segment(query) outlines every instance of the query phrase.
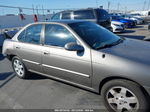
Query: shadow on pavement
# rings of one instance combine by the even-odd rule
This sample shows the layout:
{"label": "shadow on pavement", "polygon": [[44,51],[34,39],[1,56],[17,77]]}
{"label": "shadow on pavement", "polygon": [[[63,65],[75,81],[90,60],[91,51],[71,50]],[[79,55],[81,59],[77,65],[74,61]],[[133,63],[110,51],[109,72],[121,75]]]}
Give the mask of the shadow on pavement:
{"label": "shadow on pavement", "polygon": [[134,30],[125,30],[125,31],[121,33],[134,33],[136,31]]}
{"label": "shadow on pavement", "polygon": [[135,35],[119,35],[117,36],[124,37],[125,37],[133,39],[143,40],[145,37],[146,36],[142,36],[138,35],[139,36]]}
{"label": "shadow on pavement", "polygon": [[121,34],[130,33],[134,33],[136,31],[132,30],[126,30],[122,32],[116,32],[114,33],[118,35]]}
{"label": "shadow on pavement", "polygon": [[144,28],[144,26],[135,26],[135,28]]}
{"label": "shadow on pavement", "polygon": [[28,79],[26,80],[39,80],[50,79],[48,77],[40,75],[35,73],[31,73]]}
{"label": "shadow on pavement", "polygon": [[4,73],[0,73],[0,88],[1,88],[5,85],[12,79],[16,76],[13,72],[8,72]]}
{"label": "shadow on pavement", "polygon": [[145,37],[144,40],[146,41],[150,41],[150,37]]}

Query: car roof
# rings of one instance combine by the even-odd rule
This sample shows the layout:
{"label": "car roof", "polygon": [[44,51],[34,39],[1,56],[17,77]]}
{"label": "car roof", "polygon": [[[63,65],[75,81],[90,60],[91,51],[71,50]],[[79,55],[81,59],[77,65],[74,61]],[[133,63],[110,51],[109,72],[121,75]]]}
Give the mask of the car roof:
{"label": "car roof", "polygon": [[97,8],[84,8],[86,9],[82,8],[84,9],[79,9],[69,10],[65,10],[57,13],[62,13],[75,11],[86,10],[90,10],[99,9]]}
{"label": "car roof", "polygon": [[88,21],[80,20],[53,20],[51,21],[44,22],[40,22],[32,23],[33,24],[42,24],[55,23],[65,24],[68,25],[66,24],[77,23],[82,22],[86,22]]}
{"label": "car roof", "polygon": [[78,9],[70,10],[66,10],[55,13],[54,15],[60,13],[67,13],[75,11],[80,11],[93,10],[104,10],[106,9],[96,8],[81,8],[83,9]]}

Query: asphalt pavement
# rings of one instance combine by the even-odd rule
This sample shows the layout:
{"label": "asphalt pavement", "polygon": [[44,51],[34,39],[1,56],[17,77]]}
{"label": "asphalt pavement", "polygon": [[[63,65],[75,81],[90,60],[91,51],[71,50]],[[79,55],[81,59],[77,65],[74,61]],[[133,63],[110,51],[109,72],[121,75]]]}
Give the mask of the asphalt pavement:
{"label": "asphalt pavement", "polygon": [[0,54],[0,109],[91,109],[91,110],[95,109],[99,109],[102,111],[106,111],[102,101],[102,97],[96,94],[67,84],[47,78],[48,77],[41,76],[37,74],[31,74],[31,77],[27,80],[23,80],[16,77],[13,71],[11,66],[11,62]]}

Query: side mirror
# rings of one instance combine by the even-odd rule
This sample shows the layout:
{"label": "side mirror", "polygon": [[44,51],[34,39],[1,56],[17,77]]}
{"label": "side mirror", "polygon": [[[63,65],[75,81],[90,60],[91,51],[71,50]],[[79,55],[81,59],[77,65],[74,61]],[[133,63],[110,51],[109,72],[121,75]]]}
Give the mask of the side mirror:
{"label": "side mirror", "polygon": [[78,43],[71,42],[69,44],[68,42],[65,46],[65,49],[69,51],[84,51],[84,48],[80,45],[76,44]]}

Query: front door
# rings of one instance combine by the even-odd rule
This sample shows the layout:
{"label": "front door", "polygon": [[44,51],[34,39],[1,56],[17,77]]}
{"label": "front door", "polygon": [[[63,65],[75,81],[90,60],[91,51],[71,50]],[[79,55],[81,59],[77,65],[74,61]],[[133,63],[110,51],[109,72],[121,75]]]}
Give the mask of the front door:
{"label": "front door", "polygon": [[88,49],[84,47],[85,50],[83,52],[73,51],[69,51],[64,48],[65,44],[70,42],[74,42],[79,43],[79,42],[71,32],[64,26],[57,24],[46,24],[45,27],[45,40],[44,44],[45,44],[42,51],[43,51],[42,62],[43,69],[45,73],[57,78],[58,78],[82,85],[91,87],[91,66],[90,49]]}

